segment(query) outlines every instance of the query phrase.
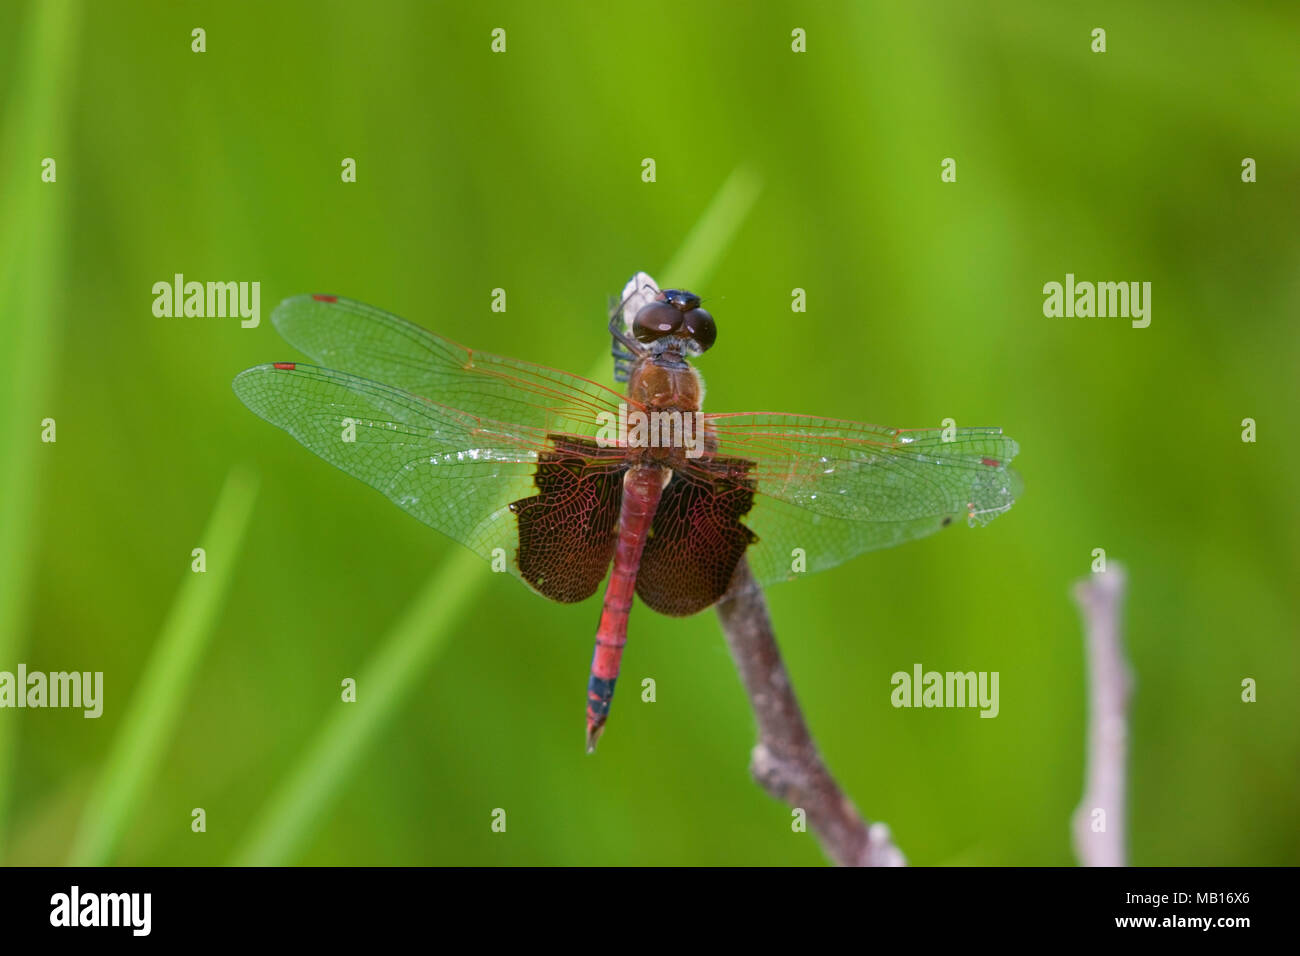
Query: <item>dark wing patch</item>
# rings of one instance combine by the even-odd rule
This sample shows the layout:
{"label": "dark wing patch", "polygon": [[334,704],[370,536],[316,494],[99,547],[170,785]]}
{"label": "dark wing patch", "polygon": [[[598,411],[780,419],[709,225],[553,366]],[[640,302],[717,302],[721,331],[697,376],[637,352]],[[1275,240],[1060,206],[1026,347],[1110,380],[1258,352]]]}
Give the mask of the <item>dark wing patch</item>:
{"label": "dark wing patch", "polygon": [[517,515],[520,544],[515,558],[522,577],[538,592],[563,604],[581,601],[593,594],[604,578],[611,561],[616,544],[621,501],[623,475],[626,470],[625,453],[615,448],[602,448],[592,441],[569,436],[550,436],[555,449],[539,454],[535,483],[539,494],[511,503],[510,508]]}
{"label": "dark wing patch", "polygon": [[636,580],[636,592],[651,609],[670,616],[687,616],[710,606],[725,594],[737,563],[756,536],[739,521],[753,504],[754,483],[745,476],[749,463],[738,459],[719,458],[692,463],[686,471],[675,471],[657,507]]}

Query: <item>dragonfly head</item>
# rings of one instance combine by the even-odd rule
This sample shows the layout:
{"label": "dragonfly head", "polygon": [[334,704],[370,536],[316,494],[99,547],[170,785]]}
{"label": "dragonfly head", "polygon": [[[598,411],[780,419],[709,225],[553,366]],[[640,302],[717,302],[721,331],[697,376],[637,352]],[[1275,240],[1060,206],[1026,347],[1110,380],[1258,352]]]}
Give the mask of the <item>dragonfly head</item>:
{"label": "dragonfly head", "polygon": [[655,352],[672,351],[682,354],[698,355],[710,348],[717,339],[716,325],[711,315],[700,307],[700,298],[689,291],[670,289],[661,291],[652,301],[639,310],[632,324],[632,333],[639,342],[650,345]]}

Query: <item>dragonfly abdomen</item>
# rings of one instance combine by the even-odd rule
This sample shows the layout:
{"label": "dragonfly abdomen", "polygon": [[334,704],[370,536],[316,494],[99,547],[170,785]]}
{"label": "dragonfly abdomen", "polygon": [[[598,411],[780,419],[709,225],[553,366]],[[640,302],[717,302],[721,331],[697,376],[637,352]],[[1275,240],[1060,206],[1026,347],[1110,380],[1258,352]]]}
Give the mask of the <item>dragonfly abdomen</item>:
{"label": "dragonfly abdomen", "polygon": [[663,489],[672,474],[667,468],[637,465],[629,469],[624,477],[618,536],[613,567],[605,594],[592,662],[587,695],[587,750],[592,753],[607,719],[627,637],[627,628],[641,557]]}

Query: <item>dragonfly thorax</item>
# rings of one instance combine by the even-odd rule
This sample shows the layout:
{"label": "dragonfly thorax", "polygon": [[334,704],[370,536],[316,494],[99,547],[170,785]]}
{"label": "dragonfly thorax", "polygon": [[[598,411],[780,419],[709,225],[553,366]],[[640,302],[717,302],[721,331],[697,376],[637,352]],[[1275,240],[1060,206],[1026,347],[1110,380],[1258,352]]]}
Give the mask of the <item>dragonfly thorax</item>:
{"label": "dragonfly thorax", "polygon": [[628,381],[628,396],[631,401],[649,410],[672,410],[684,412],[694,412],[699,410],[702,397],[701,379],[695,369],[681,359],[680,353],[676,353],[674,362],[672,353],[666,352],[659,354],[649,354],[641,358],[634,367]]}
{"label": "dragonfly thorax", "polygon": [[627,395],[637,414],[648,426],[647,436],[674,435],[670,441],[665,439],[635,441],[629,436],[630,460],[677,469],[706,449],[707,439],[700,409],[703,396],[701,380],[697,372],[677,355],[677,362],[664,362],[665,355],[646,354],[640,358],[630,374]]}

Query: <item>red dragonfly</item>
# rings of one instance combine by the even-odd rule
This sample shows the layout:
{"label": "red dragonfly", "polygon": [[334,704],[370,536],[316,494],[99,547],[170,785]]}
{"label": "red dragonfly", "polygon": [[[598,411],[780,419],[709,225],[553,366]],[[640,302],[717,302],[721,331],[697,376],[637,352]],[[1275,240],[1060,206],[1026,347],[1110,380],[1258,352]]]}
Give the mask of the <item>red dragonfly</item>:
{"label": "red dragonfly", "polygon": [[371,306],[332,295],[304,295],[285,300],[271,320],[283,337],[321,365],[281,362],[253,367],[236,376],[233,390],[248,407],[332,464],[381,491],[400,507],[557,602],[578,602],[592,595],[609,573],[587,687],[587,747],[591,752],[604,727],[618,676],[634,592],[654,611],[673,616],[692,615],[722,598],[743,555],[760,585],[835,566],[860,553],[931,534],[961,518],[978,525],[1009,509],[1020,491],[1019,477],[1007,466],[1019,448],[997,428],[905,429],[793,414],[701,412],[702,383],[689,362],[715,344],[716,323],[692,292],[660,289],[646,273],[636,274],[610,319],[617,379],[626,383],[627,395],[564,371],[472,350]]}

